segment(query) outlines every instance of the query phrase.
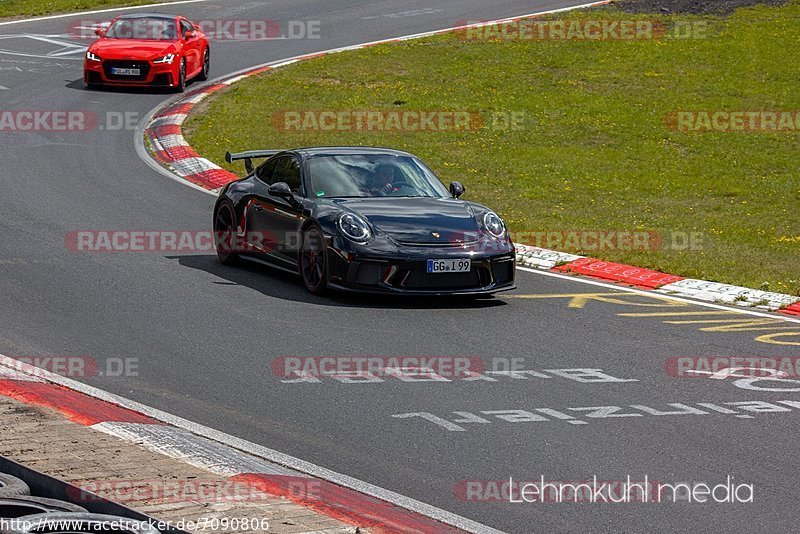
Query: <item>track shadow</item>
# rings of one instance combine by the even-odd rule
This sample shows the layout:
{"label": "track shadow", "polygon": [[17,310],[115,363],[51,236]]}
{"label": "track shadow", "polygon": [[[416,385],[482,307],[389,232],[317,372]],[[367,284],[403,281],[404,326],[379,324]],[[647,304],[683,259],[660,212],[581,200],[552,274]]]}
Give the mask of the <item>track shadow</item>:
{"label": "track shadow", "polygon": [[[153,94],[176,95],[180,94],[170,87],[160,86],[119,86],[111,85],[86,87],[82,77],[74,80],[65,80],[66,84],[65,87],[69,89],[76,90],[101,93],[126,94]],[[190,91],[195,83],[194,81],[188,81],[186,88],[186,92]],[[196,82],[199,88],[200,82]]]}
{"label": "track shadow", "polygon": [[79,78],[75,80],[64,80],[68,82],[65,86],[66,88],[76,90],[85,90],[86,88],[82,78]]}
{"label": "track shadow", "polygon": [[176,260],[181,266],[207,272],[227,281],[218,284],[245,286],[270,297],[297,302],[328,306],[394,309],[480,309],[507,305],[505,301],[491,297],[478,299],[467,297],[408,297],[400,295],[365,295],[333,292],[325,296],[312,295],[305,290],[298,276],[255,263],[244,261],[238,267],[230,267],[220,264],[214,255],[168,256],[169,259]]}

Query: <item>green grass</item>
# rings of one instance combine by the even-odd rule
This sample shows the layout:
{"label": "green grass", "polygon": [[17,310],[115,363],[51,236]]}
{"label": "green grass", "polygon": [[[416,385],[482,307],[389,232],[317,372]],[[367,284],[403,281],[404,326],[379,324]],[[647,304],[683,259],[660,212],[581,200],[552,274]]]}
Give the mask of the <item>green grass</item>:
{"label": "green grass", "polygon": [[[666,128],[664,116],[673,110],[800,110],[800,86],[796,66],[800,51],[797,28],[800,23],[800,1],[780,8],[759,7],[740,10],[727,18],[712,19],[708,38],[646,41],[469,41],[450,35],[381,46],[314,59],[243,81],[216,95],[190,119],[185,132],[197,150],[223,166],[225,150],[341,144],[390,146],[414,152],[429,164],[445,182],[458,179],[468,187],[466,197],[490,205],[504,217],[513,231],[580,230],[645,230],[659,232],[701,232],[703,239],[701,250],[612,251],[594,252],[593,256],[683,275],[800,295],[800,135],[796,133],[681,133]],[[524,112],[531,122],[524,130],[481,129],[476,132],[287,132],[274,129],[272,119],[276,110],[470,110]],[[568,17],[632,17],[609,9],[572,14]],[[670,15],[668,23],[697,19]]]}
{"label": "green grass", "polygon": [[36,16],[79,11],[148,4],[154,3],[156,0],[0,0],[0,18],[6,18],[24,16]]}

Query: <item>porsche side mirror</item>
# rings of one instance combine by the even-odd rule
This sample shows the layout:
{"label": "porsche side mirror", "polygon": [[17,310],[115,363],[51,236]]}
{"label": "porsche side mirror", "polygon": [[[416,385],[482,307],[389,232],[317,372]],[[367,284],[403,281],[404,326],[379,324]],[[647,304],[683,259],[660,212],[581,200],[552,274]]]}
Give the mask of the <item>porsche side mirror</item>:
{"label": "porsche side mirror", "polygon": [[105,30],[101,28],[97,28],[94,32],[98,37],[103,37],[105,34]]}
{"label": "porsche side mirror", "polygon": [[450,193],[453,198],[459,198],[465,191],[464,186],[460,182],[454,181],[450,183],[449,189]]}
{"label": "porsche side mirror", "polygon": [[271,185],[270,184],[268,191],[271,196],[277,197],[285,200],[291,203],[295,202],[294,194],[292,192],[288,184],[284,182],[277,182]]}

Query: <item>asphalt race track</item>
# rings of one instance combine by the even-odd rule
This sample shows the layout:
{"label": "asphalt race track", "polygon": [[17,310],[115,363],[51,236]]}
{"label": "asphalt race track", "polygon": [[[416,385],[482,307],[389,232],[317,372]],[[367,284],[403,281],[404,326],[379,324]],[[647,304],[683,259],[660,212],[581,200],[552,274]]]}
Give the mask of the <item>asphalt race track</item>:
{"label": "asphalt race track", "polygon": [[[520,270],[516,292],[473,302],[312,297],[295,278],[257,268],[223,268],[211,254],[73,253],[64,244],[66,233],[76,230],[208,230],[214,198],[165,178],[136,156],[132,128],[112,128],[108,121],[127,113],[135,123],[172,94],[138,90],[84,90],[82,79],[83,42],[66,34],[74,19],[109,19],[101,14],[0,26],[0,107],[9,110],[93,110],[101,119],[98,127],[78,132],[0,132],[0,324],[0,353],[8,355],[69,354],[138,359],[138,376],[86,378],[93,385],[509,532],[648,531],[771,532],[796,530],[800,517],[796,494],[800,382],[675,377],[664,369],[668,358],[679,356],[797,356],[800,324],[767,314],[751,315]],[[183,13],[191,19],[320,20],[320,39],[212,42],[212,77],[299,54],[453,26],[460,20],[492,19],[578,4],[570,1],[531,1],[212,0],[147,10]],[[501,503],[488,494],[486,481],[519,480],[584,481],[596,475],[599,479],[721,483],[728,477],[754,487],[754,503],[703,504],[697,503]],[[338,380],[288,381],[272,369],[276,357],[335,356],[480,356],[486,372],[470,377],[414,383],[390,376],[371,383],[345,383]],[[512,364],[530,373],[506,373]]]}

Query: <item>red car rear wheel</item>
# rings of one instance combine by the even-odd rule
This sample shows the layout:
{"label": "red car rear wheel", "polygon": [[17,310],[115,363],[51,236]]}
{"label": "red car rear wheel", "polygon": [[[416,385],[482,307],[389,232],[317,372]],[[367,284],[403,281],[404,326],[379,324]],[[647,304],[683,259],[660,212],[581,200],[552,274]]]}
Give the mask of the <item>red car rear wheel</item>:
{"label": "red car rear wheel", "polygon": [[197,76],[198,80],[204,81],[208,79],[209,75],[210,67],[210,49],[206,48],[203,54],[203,64],[202,69],[199,75]]}

